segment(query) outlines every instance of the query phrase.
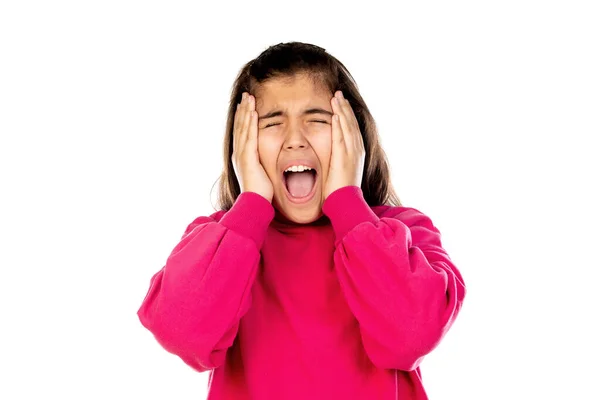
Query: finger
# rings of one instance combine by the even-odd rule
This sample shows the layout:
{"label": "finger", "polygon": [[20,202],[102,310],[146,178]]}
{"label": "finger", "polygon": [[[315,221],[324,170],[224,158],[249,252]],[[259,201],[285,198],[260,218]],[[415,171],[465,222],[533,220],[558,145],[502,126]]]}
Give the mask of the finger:
{"label": "finger", "polygon": [[236,152],[239,147],[240,137],[240,133],[243,110],[243,105],[245,102],[246,93],[244,92],[242,95],[242,100],[236,105],[236,109],[234,117],[233,130],[233,140],[234,144],[233,151]]}
{"label": "finger", "polygon": [[249,112],[250,116],[249,123],[247,140],[247,144],[256,150],[258,154],[258,143],[257,139],[258,135],[258,130],[257,113],[254,109]]}
{"label": "finger", "polygon": [[343,97],[343,94],[340,90],[339,95],[340,105],[342,110],[343,110],[345,116],[349,127],[353,126],[358,129],[358,122],[356,118],[356,116],[352,107],[350,103],[347,99]]}
{"label": "finger", "polygon": [[240,107],[244,109],[243,116],[243,123],[241,127],[241,137],[243,141],[241,144],[244,146],[248,139],[248,133],[250,125],[251,113],[254,109],[254,101],[253,96],[248,94],[246,99],[246,103]]}
{"label": "finger", "polygon": [[351,106],[349,101],[343,97],[343,93],[340,91],[337,92],[340,106],[344,114],[344,121],[345,123],[344,130],[346,133],[346,139],[348,144],[352,144],[354,148],[360,149],[364,146],[363,141],[361,134],[360,128],[354,112]]}
{"label": "finger", "polygon": [[252,108],[250,112],[250,124],[248,130],[248,141],[252,149],[256,152],[256,156],[260,159],[258,153],[258,113],[256,109],[256,101],[254,97],[252,97]]}
{"label": "finger", "polygon": [[248,137],[248,131],[249,119],[250,95],[247,93],[245,93],[245,98],[240,105],[239,110],[240,115],[238,123],[238,141],[239,149],[241,150],[245,148]]}
{"label": "finger", "polygon": [[236,104],[236,109],[234,119],[234,126],[236,126],[235,124],[239,121],[240,117],[240,106],[244,101],[244,94],[242,94],[242,98],[239,103]]}
{"label": "finger", "polygon": [[332,118],[332,153],[337,148],[342,147],[344,150],[346,147],[342,130],[340,123],[340,116],[335,112]]}
{"label": "finger", "polygon": [[234,120],[234,126],[239,126],[239,122],[241,119],[242,111],[241,113],[242,107],[242,106],[245,102],[246,94],[246,92],[244,92],[240,101],[236,106],[236,110]]}
{"label": "finger", "polygon": [[[343,144],[346,148],[352,143],[347,136],[347,130],[348,128],[346,118],[344,112],[341,107],[339,98],[335,97],[332,100],[332,105],[334,114],[338,116],[337,124],[338,130],[340,136],[336,137],[338,143]],[[333,135],[333,127],[332,129],[332,137]]]}
{"label": "finger", "polygon": [[335,96],[338,100],[339,105],[348,123],[352,120],[353,113],[348,101],[344,98],[342,91],[337,91]]}

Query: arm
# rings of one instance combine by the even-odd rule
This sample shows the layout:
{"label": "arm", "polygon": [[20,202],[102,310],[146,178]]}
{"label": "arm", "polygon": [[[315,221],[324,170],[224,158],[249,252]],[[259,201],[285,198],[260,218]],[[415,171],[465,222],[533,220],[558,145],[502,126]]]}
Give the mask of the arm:
{"label": "arm", "polygon": [[380,218],[373,212],[364,200],[360,187],[346,186],[332,193],[324,202],[323,211],[331,220],[336,236],[334,262],[341,286],[350,308],[359,323],[364,348],[372,362],[379,367],[409,371],[418,367],[423,357],[436,347],[457,317],[465,295],[464,281],[442,246],[440,234],[427,216],[412,208],[394,208],[395,214]]}
{"label": "arm", "polygon": [[260,251],[268,226],[274,215],[273,207],[267,200],[255,193],[242,193],[228,212],[218,221],[210,217],[199,217],[189,225],[181,240],[170,254],[164,267],[152,277],[149,290],[137,314],[143,326],[152,332],[159,343],[168,351],[179,356],[185,363],[200,372],[218,367],[224,363],[227,350],[232,344],[236,336],[240,320],[251,306],[251,289],[255,279],[260,258]]}

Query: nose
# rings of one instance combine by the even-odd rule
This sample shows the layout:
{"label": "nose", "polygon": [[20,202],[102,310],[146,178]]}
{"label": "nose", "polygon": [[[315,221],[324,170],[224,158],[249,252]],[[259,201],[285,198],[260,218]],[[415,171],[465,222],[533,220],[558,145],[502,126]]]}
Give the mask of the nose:
{"label": "nose", "polygon": [[308,142],[306,138],[302,128],[299,126],[292,124],[289,128],[286,134],[286,138],[283,146],[287,149],[303,149],[308,147]]}

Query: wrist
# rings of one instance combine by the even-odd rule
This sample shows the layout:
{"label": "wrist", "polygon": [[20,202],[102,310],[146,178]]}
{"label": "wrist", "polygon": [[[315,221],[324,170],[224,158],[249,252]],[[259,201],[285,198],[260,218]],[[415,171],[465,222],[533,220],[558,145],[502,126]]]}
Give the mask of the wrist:
{"label": "wrist", "polygon": [[273,195],[273,194],[263,192],[263,191],[256,190],[252,190],[248,189],[249,190],[243,190],[242,193],[250,193],[257,194],[259,195],[270,203],[272,203]]}
{"label": "wrist", "polygon": [[220,221],[221,224],[243,236],[253,239],[259,249],[260,249],[265,238],[267,229],[271,221],[274,217],[275,211],[271,203],[266,201],[265,198],[257,193],[248,191],[240,194],[235,201],[233,205],[224,215]]}
{"label": "wrist", "polygon": [[324,202],[322,206],[322,211],[331,221],[337,240],[342,239],[348,232],[361,223],[368,222],[376,224],[379,220],[377,216],[366,202],[363,196],[361,188],[353,185],[349,185],[338,189],[331,193]]}

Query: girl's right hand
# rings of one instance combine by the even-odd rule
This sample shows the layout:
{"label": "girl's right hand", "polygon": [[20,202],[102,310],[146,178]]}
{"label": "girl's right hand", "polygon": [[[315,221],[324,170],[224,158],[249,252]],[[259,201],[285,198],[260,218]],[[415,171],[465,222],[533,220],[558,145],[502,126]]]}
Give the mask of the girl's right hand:
{"label": "girl's right hand", "polygon": [[258,116],[255,110],[255,100],[253,96],[245,92],[242,94],[242,101],[238,104],[234,119],[233,136],[233,148],[232,161],[235,173],[240,186],[241,192],[255,192],[271,202],[273,197],[273,186],[264,169],[259,160],[258,147]]}

